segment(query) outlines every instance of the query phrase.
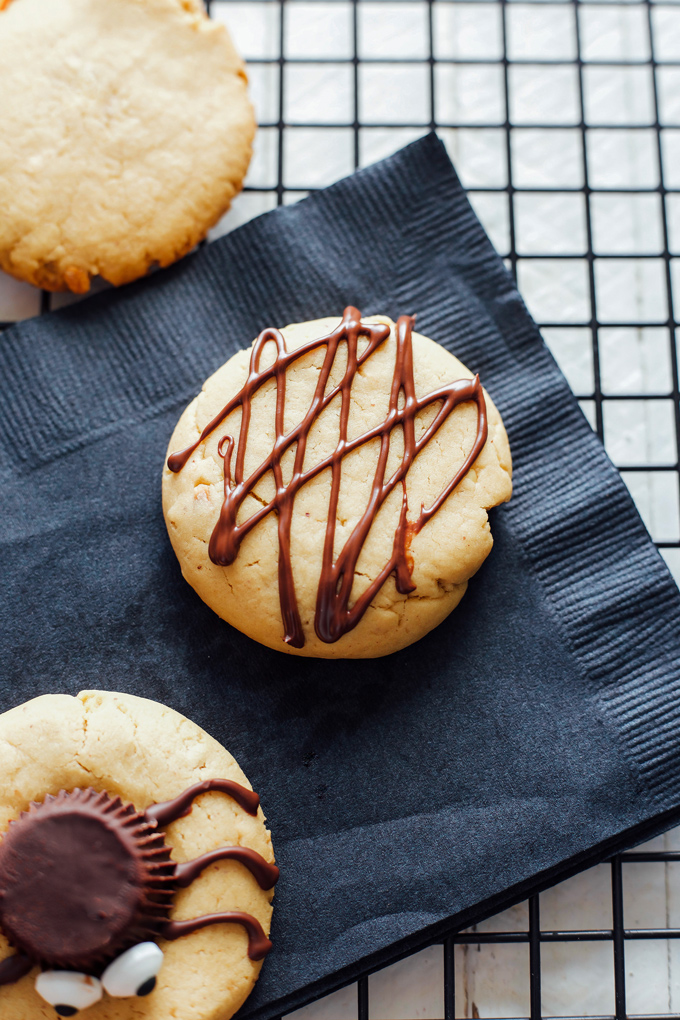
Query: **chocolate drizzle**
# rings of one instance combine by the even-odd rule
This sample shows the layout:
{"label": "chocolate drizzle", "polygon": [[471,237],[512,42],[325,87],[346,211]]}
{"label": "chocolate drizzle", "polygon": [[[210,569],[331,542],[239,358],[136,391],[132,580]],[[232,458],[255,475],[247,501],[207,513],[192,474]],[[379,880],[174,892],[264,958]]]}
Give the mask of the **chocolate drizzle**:
{"label": "chocolate drizzle", "polygon": [[177,887],[184,888],[188,886],[211,864],[224,859],[233,859],[244,865],[251,873],[263,890],[271,889],[277,882],[279,875],[279,868],[269,863],[257,852],[247,847],[232,846],[214,849],[191,861],[176,865],[174,875],[174,882]]}
{"label": "chocolate drizzle", "polygon": [[0,961],[0,986],[7,984],[13,984],[30,972],[36,964],[33,960],[21,953],[17,953]]}
{"label": "chocolate drizzle", "polygon": [[248,955],[251,960],[256,961],[264,958],[272,948],[272,944],[265,934],[260,924],[252,915],[238,911],[233,911],[205,915],[199,918],[180,921],[169,921],[162,930],[162,936],[168,940],[174,940],[185,935],[191,934],[207,926],[224,923],[233,923],[241,925],[246,931],[248,938]]}
{"label": "chocolate drizzle", "polygon": [[117,797],[93,789],[65,791],[32,805],[12,823],[0,842],[0,928],[18,952],[0,962],[0,985],[16,982],[36,964],[96,974],[123,949],[153,937],[176,939],[212,924],[239,923],[248,934],[248,956],[260,961],[272,947],[256,917],[235,910],[176,922],[169,919],[174,892],[191,884],[208,866],[226,858],[245,866],[264,890],[274,887],[280,870],[251,848],[236,846],[218,848],[185,863],[175,863],[160,827],[187,815],[196,797],[213,790],[227,794],[252,816],[258,815],[259,795],[231,780],[213,779],[197,783],[169,802],[151,805],[143,814]]}
{"label": "chocolate drizzle", "polygon": [[[331,644],[355,627],[390,574],[394,574],[397,591],[405,595],[415,590],[409,549],[412,539],[436,513],[479,456],[488,436],[485,399],[478,376],[449,383],[418,399],[415,392],[412,340],[414,317],[400,316],[396,330],[397,353],[386,419],[351,441],[347,437],[352,385],[359,369],[391,333],[387,325],[361,324],[361,313],[350,305],[337,328],[326,337],[315,339],[288,353],[280,330],[264,329],[252,347],[249,374],[244,386],[206,426],[196,442],[186,449],[168,456],[168,468],[175,473],[182,469],[196,449],[237,407],[241,406],[241,423],[233,471],[234,436],[224,435],[217,446],[224,465],[224,500],[208,546],[211,561],[224,567],[234,562],[244,537],[270,512],[277,511],[279,548],[278,581],[285,642],[298,649],[304,645],[304,635],[296,599],[291,557],[290,537],[294,499],[301,487],[321,472],[331,469],[331,491],[315,614],[315,631],[320,640]],[[457,405],[469,400],[477,404],[477,430],[474,442],[462,465],[429,508],[422,507],[416,520],[409,522],[406,477],[417,454],[427,445]],[[367,507],[335,561],[333,557],[343,457],[379,437],[380,450]],[[377,514],[394,488],[402,484],[402,503],[390,560],[350,607],[356,564]],[[248,478],[243,477],[253,395],[271,378],[276,380],[275,440],[271,452]],[[312,401],[302,421],[286,433],[284,429],[286,371],[296,360],[324,345],[326,352]],[[314,423],[334,398],[340,395],[339,436],[335,451],[312,467],[304,468],[307,440]],[[236,523],[240,508],[253,487],[271,470],[277,488],[274,498],[241,523]],[[401,463],[389,478],[385,478],[392,430],[401,425],[405,447]],[[340,342],[347,342],[347,365],[340,383],[325,392]],[[437,414],[417,440],[414,420],[421,411],[438,402]],[[284,485],[281,464],[283,455],[296,444],[292,478]],[[275,343],[277,354],[273,365],[260,371],[261,354],[268,343]],[[364,350],[359,354],[358,338],[369,338]]]}
{"label": "chocolate drizzle", "polygon": [[253,816],[257,815],[259,804],[259,798],[258,794],[233,781],[222,779],[210,779],[196,784],[184,791],[177,797],[170,801],[151,805],[145,812],[146,819],[150,822],[155,822],[158,827],[164,827],[172,822],[189,814],[194,800],[202,793],[213,791],[223,792],[231,797],[249,814]]}
{"label": "chocolate drizzle", "polygon": [[[249,815],[256,816],[259,806],[259,796],[254,792],[230,780],[214,779],[203,781],[189,788],[173,800],[149,806],[145,813],[146,818],[158,825],[166,825],[190,813],[192,804],[196,797],[205,792],[218,791],[230,795]],[[265,861],[257,852],[245,847],[223,847],[209,852],[191,861],[175,865],[172,879],[174,887],[185,888],[209,865],[221,859],[234,859],[246,866],[262,889],[269,889],[278,881],[279,869]],[[255,962],[265,957],[272,947],[259,922],[252,915],[238,911],[229,911],[181,921],[165,921],[158,932],[167,940],[173,940],[215,924],[228,923],[240,924],[246,931],[248,938],[248,957]]]}

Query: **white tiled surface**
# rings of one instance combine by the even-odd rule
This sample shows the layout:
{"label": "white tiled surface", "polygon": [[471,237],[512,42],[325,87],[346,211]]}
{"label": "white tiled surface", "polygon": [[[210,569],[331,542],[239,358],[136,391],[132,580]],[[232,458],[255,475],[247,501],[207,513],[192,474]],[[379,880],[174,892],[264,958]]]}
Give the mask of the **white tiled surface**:
{"label": "white tiled surface", "polygon": [[[601,423],[607,451],[618,466],[648,528],[676,577],[680,575],[680,511],[675,438],[678,433],[664,249],[667,242],[676,306],[680,303],[680,65],[680,2],[535,2],[483,0],[358,0],[355,22],[351,0],[286,0],[282,27],[280,0],[212,0],[212,16],[225,21],[250,65],[251,90],[261,125],[245,190],[210,236],[212,240],[281,202],[287,203],[387,155],[425,133],[434,121],[476,209],[499,253],[515,268],[521,292],[594,428]],[[528,944],[470,944],[455,951],[456,1017],[517,1017],[529,1013]],[[542,944],[542,1009],[545,1016],[608,1015],[614,1011],[612,951],[608,941]],[[443,947],[433,946],[369,978],[369,1016],[374,1020],[440,1020],[443,1016]],[[626,942],[627,1009],[632,1013],[680,1012],[680,941]],[[608,929],[612,924],[610,868],[600,865],[539,897],[543,930]],[[624,864],[625,923],[627,927],[680,927],[680,864]],[[11,321],[37,314],[41,300],[39,292],[0,274],[0,321]],[[297,1020],[353,1020],[357,1015],[357,989],[353,986],[290,1015]],[[526,903],[480,925],[478,931],[528,931]],[[653,842],[656,848],[680,849],[680,829]],[[655,88],[660,122],[661,168],[655,123]],[[590,237],[594,254],[592,285],[587,254]],[[668,239],[662,230],[662,201],[667,209]],[[279,145],[280,117],[286,122],[281,150]],[[596,315],[599,326],[595,345],[591,319]],[[56,295],[53,308],[72,299]],[[592,194],[578,193],[587,178]],[[432,97],[429,57],[434,56]],[[282,36],[286,65],[280,67]]]}

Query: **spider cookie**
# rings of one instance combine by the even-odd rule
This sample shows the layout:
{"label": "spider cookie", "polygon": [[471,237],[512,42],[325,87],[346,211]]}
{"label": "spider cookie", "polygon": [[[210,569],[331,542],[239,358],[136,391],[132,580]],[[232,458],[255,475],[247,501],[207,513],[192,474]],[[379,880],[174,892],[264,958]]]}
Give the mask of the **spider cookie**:
{"label": "spider cookie", "polygon": [[244,67],[223,25],[210,20],[198,0],[0,0],[0,131],[0,268],[18,278],[52,291],[88,292],[92,276],[99,275],[117,286],[143,275],[152,265],[166,266],[191,250],[226,210],[241,187],[250,159],[255,126]]}
{"label": "spider cookie", "polygon": [[403,315],[396,324],[382,315],[364,319],[350,306],[342,316],[263,331],[250,349],[239,351],[206,382],[200,395],[185,409],[171,439],[163,479],[163,506],[168,531],[184,575],[203,600],[230,624],[269,647],[300,655],[327,657],[371,657],[384,655],[411,644],[441,622],[461,600],[468,582],[492,549],[487,510],[511,497],[511,459],[506,433],[499,414],[477,378],[441,346],[413,331],[414,319]]}
{"label": "spider cookie", "polygon": [[128,695],[85,691],[76,698],[58,694],[36,698],[0,716],[0,1002],[2,1020],[32,1020],[85,1013],[89,1020],[227,1020],[243,1004],[271,947],[268,937],[273,889],[279,875],[259,801],[233,757],[196,725],[164,705]]}

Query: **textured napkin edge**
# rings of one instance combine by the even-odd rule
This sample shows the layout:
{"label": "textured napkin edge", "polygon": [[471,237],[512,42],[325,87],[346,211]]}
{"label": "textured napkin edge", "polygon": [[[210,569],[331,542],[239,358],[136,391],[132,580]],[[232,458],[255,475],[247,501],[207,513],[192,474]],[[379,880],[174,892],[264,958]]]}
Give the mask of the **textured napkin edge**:
{"label": "textured napkin edge", "polygon": [[[510,355],[505,365],[498,364],[489,388],[509,432],[511,449],[520,437],[525,459],[515,470],[515,496],[504,510],[555,612],[555,622],[591,684],[593,696],[610,724],[611,733],[663,809],[680,802],[680,759],[678,743],[680,728],[680,593],[662,557],[653,544],[625,484],[588,423],[511,278],[473,211],[442,143],[432,135],[422,142],[423,156],[439,170],[435,185],[419,196],[410,223],[408,250],[404,254],[404,265],[425,250],[431,260],[448,260],[452,277],[458,275],[495,320]],[[451,229],[464,212],[466,225],[460,258],[451,249]],[[438,308],[439,323],[428,334],[441,340],[448,312],[446,301]],[[541,433],[535,425],[550,413],[551,431]],[[584,452],[594,468],[586,479],[581,478]],[[415,295],[428,303],[426,274]],[[540,443],[543,457],[532,459],[525,454]],[[554,453],[554,460],[546,458],[546,444]],[[405,280],[401,291],[413,298]]]}
{"label": "textured napkin edge", "polygon": [[[250,1008],[248,999],[236,1015],[236,1020],[273,1020],[311,1003],[437,942],[442,942],[449,936],[470,927],[535,895],[583,871],[666,831],[680,822],[680,807],[675,807],[622,832],[571,858],[476,905],[392,942],[381,950],[365,953],[358,961],[262,1007]],[[361,934],[353,929],[354,938],[361,939]],[[529,934],[527,930],[524,944],[529,945]],[[371,941],[375,941],[376,934],[372,933]]]}

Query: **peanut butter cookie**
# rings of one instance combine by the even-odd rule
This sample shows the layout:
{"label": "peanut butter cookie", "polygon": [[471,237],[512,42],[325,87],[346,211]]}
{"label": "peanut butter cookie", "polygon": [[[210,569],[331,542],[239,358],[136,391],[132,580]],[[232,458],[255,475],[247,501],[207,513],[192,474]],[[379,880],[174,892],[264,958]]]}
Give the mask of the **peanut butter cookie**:
{"label": "peanut butter cookie", "polygon": [[396,324],[382,315],[364,319],[350,306],[341,319],[330,318],[263,331],[251,349],[238,352],[206,382],[201,393],[185,410],[171,439],[163,479],[163,504],[167,528],[184,576],[209,606],[235,627],[269,647],[296,654],[325,657],[374,657],[405,647],[441,623],[461,599],[471,578],[493,546],[486,510],[511,497],[510,446],[499,414],[477,378],[442,346],[413,331],[413,319],[403,315]]}
{"label": "peanut butter cookie", "polygon": [[96,274],[117,286],[141,276],[152,266],[166,266],[190,251],[227,209],[241,186],[249,163],[255,124],[244,67],[224,27],[208,19],[198,0],[6,0],[0,3],[0,254],[0,268],[18,278],[49,290],[85,293]]}
{"label": "peanut butter cookie", "polygon": [[0,989],[0,1016],[5,1020],[45,1020],[79,1013],[91,1020],[226,1020],[242,1005],[254,984],[267,951],[273,889],[278,873],[259,801],[232,755],[195,724],[164,705],[125,694],[91,691],[74,696],[43,695],[0,715]]}

